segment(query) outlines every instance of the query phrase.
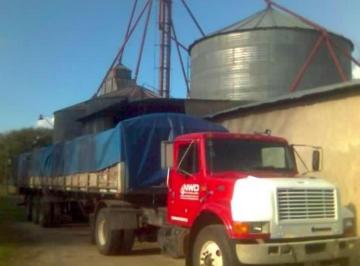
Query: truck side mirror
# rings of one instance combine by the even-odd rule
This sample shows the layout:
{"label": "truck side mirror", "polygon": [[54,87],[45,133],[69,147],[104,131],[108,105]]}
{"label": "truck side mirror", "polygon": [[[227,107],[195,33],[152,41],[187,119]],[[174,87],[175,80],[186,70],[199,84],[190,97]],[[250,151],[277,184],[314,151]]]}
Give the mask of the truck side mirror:
{"label": "truck side mirror", "polygon": [[161,168],[163,169],[167,169],[172,168],[174,163],[173,154],[173,142],[166,141],[162,141],[164,142],[161,142]]}
{"label": "truck side mirror", "polygon": [[313,171],[319,171],[320,169],[320,151],[318,150],[314,150],[312,156],[312,167]]}

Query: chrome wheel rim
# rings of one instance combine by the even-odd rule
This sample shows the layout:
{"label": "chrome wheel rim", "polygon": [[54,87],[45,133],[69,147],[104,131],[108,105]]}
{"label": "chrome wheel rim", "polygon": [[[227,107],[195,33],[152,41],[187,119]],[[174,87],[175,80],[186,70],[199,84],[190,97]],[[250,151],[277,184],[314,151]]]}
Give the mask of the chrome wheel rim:
{"label": "chrome wheel rim", "polygon": [[208,241],[203,244],[203,245],[200,252],[200,261],[199,265],[202,266],[223,266],[223,262],[222,253],[220,248],[216,242],[212,241]]}

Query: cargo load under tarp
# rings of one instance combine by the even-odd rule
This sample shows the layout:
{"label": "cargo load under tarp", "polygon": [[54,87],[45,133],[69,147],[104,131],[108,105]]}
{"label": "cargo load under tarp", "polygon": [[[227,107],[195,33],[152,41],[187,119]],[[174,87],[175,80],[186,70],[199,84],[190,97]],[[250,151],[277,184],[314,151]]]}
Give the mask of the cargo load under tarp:
{"label": "cargo load under tarp", "polygon": [[[36,177],[47,181],[38,181],[37,184],[53,184],[52,179],[63,177],[64,186],[66,183],[66,177],[73,176],[84,173],[98,173],[98,172],[123,162],[124,168],[124,178],[121,185],[124,191],[129,191],[163,184],[166,173],[161,168],[161,154],[160,150],[161,142],[165,140],[171,141],[178,135],[195,132],[216,131],[227,131],[223,127],[200,119],[181,114],[169,113],[161,114],[154,114],[142,116],[122,121],[115,128],[93,135],[87,135],[62,143],[58,143],[50,146],[35,150],[29,155],[20,155],[21,163],[17,164],[19,168],[17,172],[22,174],[18,178],[18,180],[26,177]],[[26,179],[17,183],[20,184],[26,183]],[[28,164],[24,162],[27,158],[30,162]]]}

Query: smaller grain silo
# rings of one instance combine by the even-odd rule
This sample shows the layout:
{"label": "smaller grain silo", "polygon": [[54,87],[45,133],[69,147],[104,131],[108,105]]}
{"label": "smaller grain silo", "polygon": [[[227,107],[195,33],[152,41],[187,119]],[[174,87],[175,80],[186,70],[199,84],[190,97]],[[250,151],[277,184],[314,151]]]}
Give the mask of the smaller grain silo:
{"label": "smaller grain silo", "polygon": [[[255,14],[243,20],[196,41],[190,46],[191,60],[191,98],[212,99],[223,99],[257,101],[289,93],[291,86],[311,54],[323,33],[301,19],[273,8],[269,5],[266,9]],[[324,85],[340,82],[344,80],[339,74],[326,42],[321,42],[304,74],[296,86],[296,90],[305,90]],[[329,33],[330,38],[339,64],[346,78],[351,80],[351,61],[345,54],[352,54],[353,45],[351,41],[337,34]]]}

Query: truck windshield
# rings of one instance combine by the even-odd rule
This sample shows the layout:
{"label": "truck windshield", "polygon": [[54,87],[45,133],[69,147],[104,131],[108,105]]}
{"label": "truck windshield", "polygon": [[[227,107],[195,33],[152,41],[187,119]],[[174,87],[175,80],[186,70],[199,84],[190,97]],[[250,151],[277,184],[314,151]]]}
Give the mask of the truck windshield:
{"label": "truck windshield", "polygon": [[294,171],[295,165],[291,151],[288,145],[280,143],[260,141],[256,141],[235,139],[210,139],[206,141],[206,149],[207,165],[210,172],[239,171],[254,171],[258,170],[287,171]]}

